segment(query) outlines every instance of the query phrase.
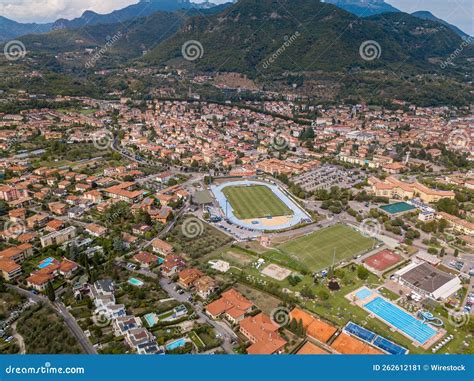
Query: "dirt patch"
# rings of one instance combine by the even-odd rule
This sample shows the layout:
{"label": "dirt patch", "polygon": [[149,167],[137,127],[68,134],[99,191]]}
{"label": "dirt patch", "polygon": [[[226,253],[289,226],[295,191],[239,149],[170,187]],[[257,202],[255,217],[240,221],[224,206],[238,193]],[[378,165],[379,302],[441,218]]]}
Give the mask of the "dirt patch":
{"label": "dirt patch", "polygon": [[259,90],[259,87],[251,80],[246,77],[248,76],[238,73],[217,73],[214,79],[214,85],[218,87],[237,88],[252,90]]}
{"label": "dirt patch", "polygon": [[225,252],[222,256],[223,258],[232,262],[235,262],[243,266],[249,265],[255,259],[245,254],[239,253],[232,251],[227,251],[229,252]]}
{"label": "dirt patch", "polygon": [[262,274],[263,274],[279,281],[282,281],[288,277],[292,272],[292,271],[274,264],[270,264],[262,270]]}
{"label": "dirt patch", "polygon": [[265,313],[270,315],[273,310],[278,307],[281,302],[280,300],[264,292],[250,287],[241,283],[237,283],[235,287],[236,289],[251,301],[261,310]]}

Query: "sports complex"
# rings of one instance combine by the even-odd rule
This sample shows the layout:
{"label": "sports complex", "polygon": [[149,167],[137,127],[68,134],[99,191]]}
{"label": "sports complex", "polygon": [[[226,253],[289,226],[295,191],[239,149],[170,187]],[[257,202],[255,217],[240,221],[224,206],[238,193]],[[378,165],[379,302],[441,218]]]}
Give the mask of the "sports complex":
{"label": "sports complex", "polygon": [[211,190],[221,209],[226,219],[237,225],[251,230],[272,231],[287,229],[304,222],[311,222],[311,217],[284,191],[276,185],[261,181],[242,180],[244,181],[231,181],[216,185],[211,186]]}

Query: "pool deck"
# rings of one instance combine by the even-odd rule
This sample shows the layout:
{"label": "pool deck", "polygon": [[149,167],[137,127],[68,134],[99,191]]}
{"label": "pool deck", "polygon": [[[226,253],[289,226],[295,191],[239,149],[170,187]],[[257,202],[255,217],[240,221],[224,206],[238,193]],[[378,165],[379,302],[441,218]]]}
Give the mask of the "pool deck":
{"label": "pool deck", "polygon": [[391,301],[387,299],[373,289],[371,295],[362,299],[357,298],[356,294],[362,290],[368,288],[364,286],[350,293],[345,296],[351,303],[351,304],[356,305],[361,308],[365,311],[369,313],[369,317],[376,318],[384,323],[389,326],[392,332],[397,332],[401,334],[405,337],[411,340],[414,347],[420,347],[427,351],[431,347],[445,335],[448,332],[442,328],[430,326],[434,331],[438,332],[423,344],[417,341],[413,340],[413,338],[384,319],[368,310],[364,305],[379,297],[383,299],[387,302],[392,304],[401,310],[409,314],[418,320],[415,316],[401,307]]}

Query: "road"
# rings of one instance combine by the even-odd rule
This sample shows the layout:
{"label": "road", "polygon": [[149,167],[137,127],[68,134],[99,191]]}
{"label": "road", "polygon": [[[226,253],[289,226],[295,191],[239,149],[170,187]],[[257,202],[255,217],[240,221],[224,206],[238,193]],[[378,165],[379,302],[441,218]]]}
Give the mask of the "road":
{"label": "road", "polygon": [[89,340],[81,328],[77,323],[75,319],[69,312],[62,303],[58,301],[51,303],[49,299],[41,295],[36,295],[28,291],[16,286],[8,285],[7,287],[13,289],[17,292],[39,303],[45,303],[55,311],[58,315],[62,317],[65,323],[76,338],[79,343],[83,349],[87,354],[97,354],[95,347],[91,344]]}
{"label": "road", "polygon": [[[233,354],[233,348],[232,341],[236,339],[237,335],[233,332],[231,328],[222,322],[215,321],[210,318],[202,311],[201,307],[195,305],[195,311],[197,315],[200,319],[213,327],[218,333],[223,340],[221,346],[224,351],[228,354]],[[160,286],[166,291],[169,296],[181,302],[189,302],[189,298],[191,297],[191,293],[185,292],[181,295],[174,289],[175,285],[174,283],[169,283],[168,279],[162,278],[159,282]]]}
{"label": "road", "polygon": [[18,322],[16,322],[11,326],[13,333],[12,335],[18,343],[20,350],[20,354],[25,354],[26,352],[26,348],[24,340],[22,336],[18,333],[16,328]]}

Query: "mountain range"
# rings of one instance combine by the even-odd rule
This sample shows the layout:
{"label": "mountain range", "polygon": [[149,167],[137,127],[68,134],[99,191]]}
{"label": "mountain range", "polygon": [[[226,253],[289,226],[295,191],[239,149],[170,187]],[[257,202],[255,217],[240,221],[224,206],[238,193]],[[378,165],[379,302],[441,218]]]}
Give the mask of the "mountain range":
{"label": "mountain range", "polygon": [[[148,16],[158,11],[166,11],[171,12],[179,10],[186,10],[193,9],[204,10],[216,7],[216,4],[208,1],[201,3],[194,3],[189,0],[141,0],[137,3],[107,14],[99,14],[90,10],[86,11],[79,17],[71,20],[63,19],[59,19],[52,23],[39,24],[37,23],[20,23],[9,19],[5,17],[0,16],[0,41],[6,41],[23,35],[37,33],[43,33],[60,29],[76,29],[86,26],[102,24],[111,24]],[[324,0],[323,2],[335,5],[340,8],[361,17],[369,17],[377,14],[386,13],[398,13],[402,11],[386,3],[382,0]],[[411,15],[423,19],[435,21],[439,22],[447,26],[454,31],[460,36],[466,39],[470,36],[457,27],[435,16],[431,13],[427,11],[417,11]],[[229,0],[227,5],[221,5],[220,7],[224,7],[236,0]]]}
{"label": "mountain range", "polygon": [[[466,78],[470,75],[474,48],[465,44],[461,37],[445,24],[435,20],[421,18],[401,12],[391,12],[361,17],[331,4],[314,0],[241,0],[234,4],[156,12],[124,22],[88,24],[80,28],[61,28],[48,33],[24,35],[21,39],[28,51],[27,59],[18,61],[18,66],[9,65],[8,70],[40,71],[48,81],[38,79],[29,82],[29,91],[48,91],[63,94],[99,94],[102,89],[109,92],[117,88],[128,89],[128,82],[113,76],[103,77],[97,74],[100,69],[139,68],[150,67],[152,72],[160,69],[187,68],[199,72],[239,73],[246,76],[260,88],[278,91],[291,87],[304,94],[323,98],[382,101],[388,99],[409,99],[415,103],[442,104],[449,102],[464,104],[472,98]],[[133,83],[145,93],[153,89],[152,78],[137,75]],[[17,89],[19,84],[14,74],[4,76],[0,83],[5,88]],[[190,45],[198,52],[197,60],[186,60],[182,48]],[[93,66],[87,64],[94,59]]]}
{"label": "mountain range", "polygon": [[30,34],[43,33],[63,29],[75,29],[94,25],[119,23],[138,18],[149,16],[156,12],[161,11],[173,12],[179,10],[200,9],[204,10],[217,6],[211,2],[194,3],[189,0],[141,0],[137,3],[107,14],[99,14],[90,10],[86,11],[79,17],[71,20],[63,19],[59,19],[52,23],[41,24],[31,23],[20,23],[0,16],[0,41],[6,41],[23,35]]}
{"label": "mountain range", "polygon": [[[398,13],[403,12],[389,4],[385,3],[384,0],[324,0],[324,2],[335,5],[343,9],[360,17],[368,17],[379,14],[386,13]],[[451,29],[461,37],[466,39],[470,36],[461,30],[461,29],[435,16],[430,11],[417,11],[412,13],[412,16],[427,20],[436,21],[445,25]]]}
{"label": "mountain range", "polygon": [[[176,34],[161,43],[142,59],[147,63],[154,65],[166,63],[182,56],[181,48],[186,41],[197,40],[202,44],[205,54],[194,63],[196,68],[206,71],[231,71],[244,73],[253,76],[263,76],[275,73],[315,71],[336,71],[353,67],[364,67],[377,68],[401,66],[405,69],[430,70],[434,67],[433,60],[448,56],[462,41],[459,36],[445,25],[429,20],[423,20],[404,13],[388,13],[361,18],[332,5],[309,0],[241,0],[235,6],[224,9],[221,13],[206,17],[198,16],[189,19]],[[380,58],[372,61],[361,59],[359,48],[366,41],[375,41],[380,51]]]}
{"label": "mountain range", "polygon": [[382,0],[326,0],[323,2],[335,5],[343,9],[360,17],[367,17],[382,13],[401,12],[400,10],[386,3]]}
{"label": "mountain range", "polygon": [[47,24],[27,23],[21,23],[14,21],[0,15],[0,41],[6,41],[26,34],[35,33],[42,33],[51,31],[53,24],[51,23]]}

